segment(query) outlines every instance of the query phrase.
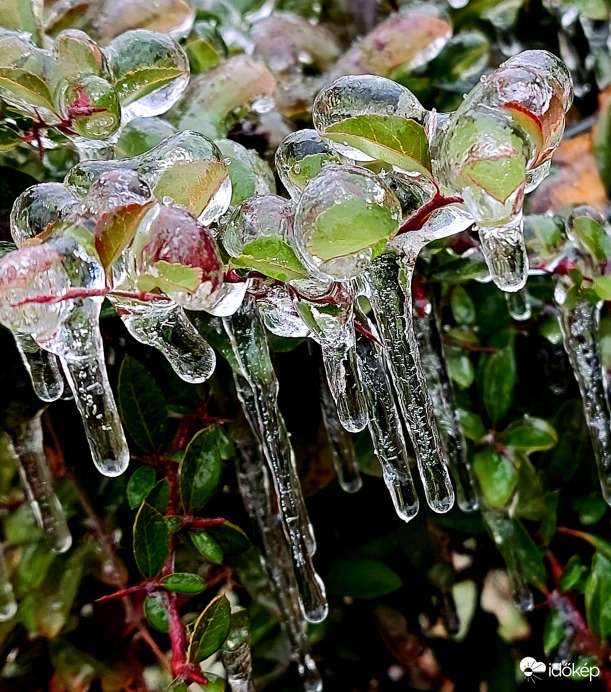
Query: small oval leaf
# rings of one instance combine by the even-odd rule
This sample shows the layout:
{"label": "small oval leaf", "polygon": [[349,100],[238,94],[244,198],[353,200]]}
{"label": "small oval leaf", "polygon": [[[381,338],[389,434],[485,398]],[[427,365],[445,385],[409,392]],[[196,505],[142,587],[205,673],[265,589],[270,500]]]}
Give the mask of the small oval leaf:
{"label": "small oval leaf", "polygon": [[133,547],[135,560],[139,570],[145,578],[151,579],[161,571],[168,557],[170,548],[169,543],[169,532],[163,516],[151,506],[144,502],[137,514],[134,526],[134,536]]}
{"label": "small oval leaf", "polygon": [[162,578],[160,583],[164,588],[181,594],[190,595],[198,594],[205,590],[206,586],[205,580],[198,575],[190,573],[181,573],[179,572],[170,574]]}
{"label": "small oval leaf", "polygon": [[231,624],[231,606],[226,596],[221,595],[213,599],[196,621],[188,653],[188,660],[192,662],[198,662],[207,658],[217,651],[224,643],[229,633]]}

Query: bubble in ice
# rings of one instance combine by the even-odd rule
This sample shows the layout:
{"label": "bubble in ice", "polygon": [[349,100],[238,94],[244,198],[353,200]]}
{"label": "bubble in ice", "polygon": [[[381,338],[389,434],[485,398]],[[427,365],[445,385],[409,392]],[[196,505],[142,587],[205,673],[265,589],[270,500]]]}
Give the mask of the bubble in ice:
{"label": "bubble in ice", "polygon": [[30,240],[49,230],[59,221],[66,216],[78,206],[78,198],[64,185],[60,183],[42,183],[28,188],[14,201],[10,217],[11,234],[17,246],[24,245]]}
{"label": "bubble in ice", "polygon": [[178,304],[189,309],[205,309],[206,301],[221,284],[223,277],[222,265],[215,242],[207,228],[185,211],[177,207],[155,205],[146,215],[139,226],[133,245],[133,251],[140,290],[150,290],[157,287]]}
{"label": "bubble in ice", "polygon": [[366,169],[355,166],[328,165],[323,168],[319,174],[307,183],[297,207],[294,229],[294,240],[300,255],[317,276],[343,281],[356,276],[368,266],[376,250],[397,233],[401,220],[401,207],[396,197],[382,181]]}
{"label": "bubble in ice", "polygon": [[305,129],[292,133],[285,138],[276,151],[275,158],[276,169],[281,180],[286,189],[294,200],[298,200],[307,182],[319,173],[323,166],[328,163],[341,163],[340,158],[325,140],[321,138],[317,131]]}
{"label": "bubble in ice", "polygon": [[[114,39],[105,50],[115,82],[115,86],[121,103],[123,117],[126,122],[135,117],[154,116],[167,112],[177,101],[188,84],[189,78],[188,59],[182,48],[170,37],[150,31],[140,29],[126,32]],[[156,71],[159,76],[157,88],[142,89],[136,75],[143,71]]]}
{"label": "bubble in ice", "polygon": [[[312,112],[312,117],[316,130],[322,135],[331,126],[353,117],[367,115],[394,116],[414,120],[423,125],[426,112],[416,97],[405,87],[389,79],[372,75],[342,76],[321,90],[315,100]],[[357,161],[371,161],[373,158],[354,147],[342,142],[330,142],[330,146],[343,155]]]}
{"label": "bubble in ice", "polygon": [[233,257],[237,257],[243,253],[246,245],[261,238],[273,236],[285,239],[291,235],[294,215],[294,207],[287,199],[274,195],[264,195],[247,199],[233,213],[222,231],[221,240],[226,251]]}

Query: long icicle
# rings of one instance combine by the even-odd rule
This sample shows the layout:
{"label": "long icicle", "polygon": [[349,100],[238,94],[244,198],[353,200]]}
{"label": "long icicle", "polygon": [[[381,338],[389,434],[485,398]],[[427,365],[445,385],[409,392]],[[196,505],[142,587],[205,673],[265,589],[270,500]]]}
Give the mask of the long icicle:
{"label": "long icicle", "polygon": [[321,367],[319,374],[319,385],[321,401],[321,413],[335,469],[341,489],[349,493],[356,493],[362,486],[362,480],[356,460],[356,456],[353,441],[350,433],[345,430],[338,416],[336,405],[332,395],[324,372]]}
{"label": "long icicle", "polygon": [[43,401],[50,403],[57,400],[62,396],[64,389],[64,381],[55,355],[40,348],[29,334],[15,333],[15,341],[23,362],[29,374],[35,394]]}
{"label": "long icicle", "polygon": [[[297,665],[300,674],[304,679],[305,692],[321,692],[322,688],[321,678],[311,654],[310,647],[307,637],[307,625],[300,606],[297,584],[289,550],[280,517],[274,508],[279,504],[274,496],[267,471],[253,445],[238,437],[236,441],[238,452],[236,463],[239,488],[247,512],[256,527],[260,540],[262,553],[261,562],[271,584],[281,617],[281,625],[287,636],[291,650],[291,657]],[[254,398],[254,394],[245,381],[243,387],[244,395]]]}
{"label": "long icicle", "polygon": [[[360,361],[369,408],[369,431],[372,438],[375,453],[382,467],[383,477],[389,491],[398,516],[406,522],[412,519],[419,511],[419,501],[410,468],[409,454],[403,434],[401,419],[398,411],[380,346],[369,337],[359,331],[356,335],[357,351]],[[373,333],[375,329],[364,315],[358,315],[359,320]]]}
{"label": "long icicle", "polygon": [[479,503],[475,488],[473,473],[467,455],[467,445],[463,434],[452,383],[449,374],[442,341],[439,320],[434,303],[429,298],[424,289],[415,292],[414,309],[414,326],[426,378],[440,432],[450,463],[450,469],[454,471],[458,505],[465,513],[477,510]]}
{"label": "long icicle", "polygon": [[[563,337],[564,346],[580,390],[585,415],[595,454],[602,493],[607,503],[611,505],[611,412],[609,408],[606,379],[604,373],[600,345],[599,327],[601,303],[581,294],[577,293],[574,301],[567,301],[562,304],[557,301],[560,312],[560,321]],[[557,295],[565,292],[556,290]]]}
{"label": "long icicle", "polygon": [[[227,680],[231,692],[256,692],[253,677],[249,627],[247,626],[248,620],[245,609],[240,607],[232,607],[232,628],[228,637],[220,651],[221,661],[227,674]],[[244,622],[237,625],[235,631],[233,626],[234,618],[239,617],[244,614]]]}
{"label": "long icicle", "polygon": [[410,253],[402,257],[392,252],[386,252],[373,260],[366,274],[369,298],[374,312],[381,340],[387,355],[389,369],[398,397],[399,404],[412,439],[428,505],[435,511],[442,513],[450,510],[454,502],[454,493],[447,468],[448,460],[442,445],[439,431],[434,417],[432,404],[423,370],[413,326],[411,285],[417,253]]}
{"label": "long icicle", "polygon": [[[264,329],[259,317],[254,296],[249,293],[236,313],[223,321],[242,374],[235,377],[237,392],[253,430],[262,445],[264,455],[269,465],[280,502],[280,511],[285,531],[290,544],[294,567],[305,615],[312,623],[321,621],[326,617],[328,609],[323,584],[312,563],[312,555],[315,544],[299,482],[290,438],[277,402],[278,384],[270,357]],[[244,391],[243,380],[247,382],[254,396]]]}
{"label": "long icicle", "polygon": [[72,538],[63,513],[61,505],[54,491],[52,478],[44,451],[41,414],[39,413],[31,419],[12,426],[9,433],[23,486],[37,523],[41,529],[45,540],[52,553],[65,553],[72,545]]}

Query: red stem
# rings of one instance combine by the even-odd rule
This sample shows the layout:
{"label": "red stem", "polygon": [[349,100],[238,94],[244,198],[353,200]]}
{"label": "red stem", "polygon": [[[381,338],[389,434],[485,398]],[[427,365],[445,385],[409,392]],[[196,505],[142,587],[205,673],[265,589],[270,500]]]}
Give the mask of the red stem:
{"label": "red stem", "polygon": [[433,198],[423,205],[410,216],[403,224],[398,231],[397,235],[412,231],[420,230],[433,212],[438,209],[451,204],[464,202],[461,196],[447,196],[437,193]]}
{"label": "red stem", "polygon": [[51,304],[69,300],[83,298],[104,297],[108,295],[112,295],[139,300],[145,302],[164,300],[164,296],[158,294],[143,292],[134,292],[115,290],[106,287],[102,289],[72,288],[67,290],[64,294],[57,296],[44,295],[31,297],[17,303],[12,304],[12,307],[17,307],[28,304]]}

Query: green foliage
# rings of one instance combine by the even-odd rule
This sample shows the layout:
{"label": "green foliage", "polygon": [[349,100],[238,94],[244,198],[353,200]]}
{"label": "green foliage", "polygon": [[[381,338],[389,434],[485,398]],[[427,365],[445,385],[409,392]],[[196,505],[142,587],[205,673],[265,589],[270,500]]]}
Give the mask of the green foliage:
{"label": "green foliage", "polygon": [[189,661],[200,661],[206,659],[218,650],[224,643],[230,631],[231,623],[231,607],[226,596],[222,595],[215,598],[202,613],[195,624],[188,653]]}

